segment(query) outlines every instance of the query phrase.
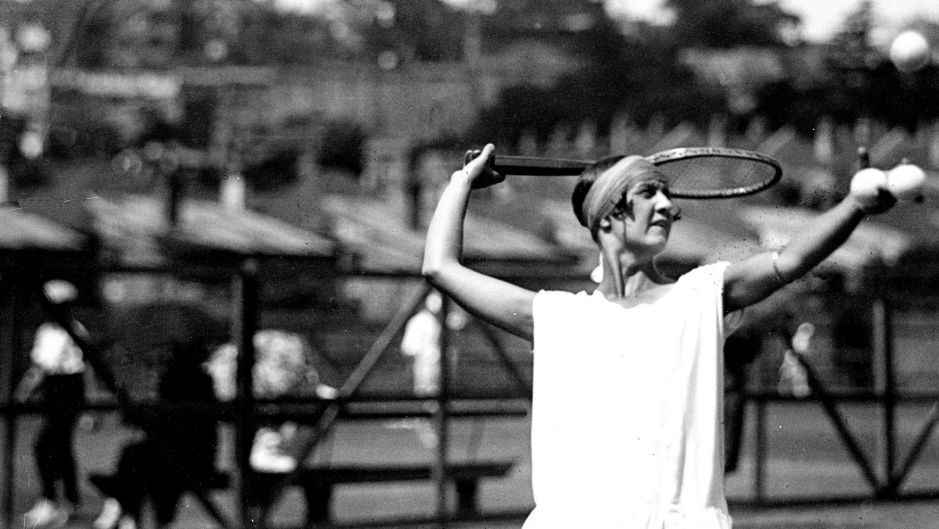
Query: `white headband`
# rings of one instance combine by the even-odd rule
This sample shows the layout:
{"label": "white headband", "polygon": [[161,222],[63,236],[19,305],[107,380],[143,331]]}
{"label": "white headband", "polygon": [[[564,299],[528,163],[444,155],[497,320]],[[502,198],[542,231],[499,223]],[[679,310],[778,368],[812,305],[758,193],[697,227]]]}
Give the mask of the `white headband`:
{"label": "white headband", "polygon": [[660,179],[665,178],[655,167],[642,156],[634,155],[625,157],[603,172],[592,184],[583,201],[582,209],[587,226],[593,234],[597,228],[601,220],[612,213],[623,194],[636,182],[653,177]]}

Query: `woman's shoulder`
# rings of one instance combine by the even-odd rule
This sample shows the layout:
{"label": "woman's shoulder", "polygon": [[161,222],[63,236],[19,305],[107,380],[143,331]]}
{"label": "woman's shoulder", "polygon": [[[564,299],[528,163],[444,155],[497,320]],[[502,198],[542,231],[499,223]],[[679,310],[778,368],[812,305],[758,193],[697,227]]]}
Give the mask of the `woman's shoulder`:
{"label": "woman's shoulder", "polygon": [[679,285],[693,287],[698,286],[711,286],[722,287],[724,274],[727,268],[731,263],[722,261],[701,265],[681,275],[675,283]]}
{"label": "woman's shoulder", "polygon": [[724,261],[717,262],[700,265],[686,272],[679,277],[677,282],[699,280],[702,278],[722,277],[726,269],[731,263]]}

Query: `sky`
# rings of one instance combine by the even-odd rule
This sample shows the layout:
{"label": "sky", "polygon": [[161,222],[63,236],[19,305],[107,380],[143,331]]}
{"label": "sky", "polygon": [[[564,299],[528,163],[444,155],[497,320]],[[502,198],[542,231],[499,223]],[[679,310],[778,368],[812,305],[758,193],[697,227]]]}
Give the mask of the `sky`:
{"label": "sky", "polygon": [[[858,8],[861,0],[778,0],[783,8],[802,17],[803,25],[803,35],[807,40],[816,41],[825,40],[838,30],[847,15]],[[919,16],[927,18],[939,23],[939,0],[873,0],[876,19],[880,31],[875,36],[876,41],[879,33],[880,39],[885,42],[904,28],[904,23],[914,17]],[[653,21],[660,21],[667,15],[661,8],[662,0],[605,0],[611,13],[628,15]],[[315,11],[337,2],[337,0],[274,0],[285,8],[307,11]],[[485,4],[490,3],[494,0],[443,0],[449,3],[460,6],[476,3]]]}

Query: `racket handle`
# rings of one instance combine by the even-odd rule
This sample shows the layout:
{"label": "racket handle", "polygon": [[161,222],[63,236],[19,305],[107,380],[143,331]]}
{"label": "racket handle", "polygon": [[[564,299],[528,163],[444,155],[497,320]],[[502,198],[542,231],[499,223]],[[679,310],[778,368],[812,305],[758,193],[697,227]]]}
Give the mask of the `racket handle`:
{"label": "racket handle", "polygon": [[862,146],[857,149],[859,169],[864,169],[870,167],[870,157],[869,152],[867,148]]}

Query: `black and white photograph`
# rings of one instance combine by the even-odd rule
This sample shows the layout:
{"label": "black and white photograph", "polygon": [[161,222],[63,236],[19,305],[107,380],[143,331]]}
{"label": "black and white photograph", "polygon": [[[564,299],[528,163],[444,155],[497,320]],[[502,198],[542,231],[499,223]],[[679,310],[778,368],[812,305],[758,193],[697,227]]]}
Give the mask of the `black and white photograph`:
{"label": "black and white photograph", "polygon": [[932,0],[0,0],[0,529],[939,529],[939,2]]}

